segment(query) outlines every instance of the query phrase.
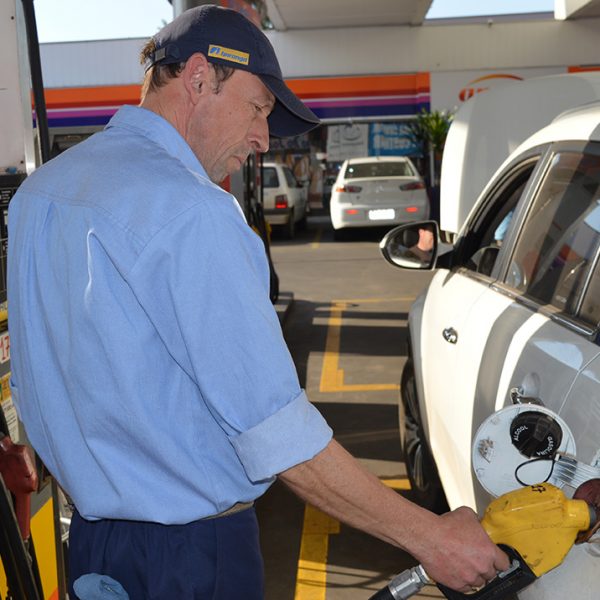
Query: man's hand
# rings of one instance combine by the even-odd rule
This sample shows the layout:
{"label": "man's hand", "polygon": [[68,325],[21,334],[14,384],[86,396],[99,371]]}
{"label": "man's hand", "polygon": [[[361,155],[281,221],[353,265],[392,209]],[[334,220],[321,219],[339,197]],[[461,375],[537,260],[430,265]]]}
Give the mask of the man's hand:
{"label": "man's hand", "polygon": [[422,553],[417,556],[431,579],[453,589],[463,592],[470,592],[483,586],[496,577],[497,573],[509,569],[509,558],[490,539],[480,524],[475,513],[466,506],[438,517],[438,526],[428,534],[428,542]]}

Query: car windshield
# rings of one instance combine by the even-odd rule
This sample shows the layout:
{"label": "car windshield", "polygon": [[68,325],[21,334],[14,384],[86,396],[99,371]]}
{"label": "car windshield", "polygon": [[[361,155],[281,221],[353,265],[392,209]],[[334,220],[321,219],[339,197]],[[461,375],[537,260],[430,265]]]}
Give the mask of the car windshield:
{"label": "car windshield", "polygon": [[345,174],[345,178],[349,179],[354,178],[383,178],[405,176],[413,176],[414,174],[406,161],[400,162],[376,162],[354,163],[348,165]]}
{"label": "car windshield", "polygon": [[263,167],[263,188],[275,188],[279,187],[278,175],[276,169],[273,167]]}

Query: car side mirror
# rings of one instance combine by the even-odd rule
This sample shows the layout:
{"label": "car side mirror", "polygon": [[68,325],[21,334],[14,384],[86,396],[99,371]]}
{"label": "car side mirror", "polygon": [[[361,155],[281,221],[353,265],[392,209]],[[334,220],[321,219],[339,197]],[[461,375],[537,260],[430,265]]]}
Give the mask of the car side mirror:
{"label": "car side mirror", "polygon": [[439,229],[437,222],[433,221],[420,221],[398,226],[387,233],[379,244],[380,250],[385,260],[394,266],[411,269],[428,270],[433,269],[438,255]]}

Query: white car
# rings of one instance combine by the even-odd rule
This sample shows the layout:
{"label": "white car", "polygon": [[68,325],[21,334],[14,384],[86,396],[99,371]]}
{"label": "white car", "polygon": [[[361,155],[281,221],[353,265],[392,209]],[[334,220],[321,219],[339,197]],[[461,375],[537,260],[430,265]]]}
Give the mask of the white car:
{"label": "white car", "polygon": [[[487,184],[452,245],[442,242],[435,222],[403,225],[389,232],[380,244],[384,258],[397,267],[423,269],[438,267],[429,285],[412,306],[409,315],[410,352],[401,381],[402,440],[407,470],[416,498],[431,508],[442,509],[445,498],[452,509],[467,504],[481,512],[492,499],[474,472],[473,462],[478,456],[476,433],[489,416],[506,414],[507,408],[521,406],[530,412],[540,404],[559,429],[585,478],[600,477],[600,102],[566,112],[520,145]],[[520,598],[543,600],[565,599],[596,600],[600,586],[600,540],[573,547],[564,563],[518,594]],[[508,431],[501,435],[506,451],[486,474],[501,485],[505,479],[515,486],[536,482],[516,473],[533,458],[519,449]],[[548,477],[556,478],[569,496],[582,481],[562,469],[554,448],[546,463],[536,463]],[[434,232],[432,243],[420,255],[413,252],[424,228]],[[520,457],[510,466],[510,453]]]}
{"label": "white car", "polygon": [[272,226],[281,227],[286,238],[291,239],[295,236],[296,227],[305,225],[308,208],[307,189],[298,182],[288,166],[274,162],[264,162],[262,168],[263,204],[265,219]]}
{"label": "white car", "polygon": [[330,202],[330,213],[334,232],[347,228],[393,225],[428,218],[430,209],[428,197],[422,178],[409,158],[400,156],[382,156],[347,159],[342,165],[332,190]]}

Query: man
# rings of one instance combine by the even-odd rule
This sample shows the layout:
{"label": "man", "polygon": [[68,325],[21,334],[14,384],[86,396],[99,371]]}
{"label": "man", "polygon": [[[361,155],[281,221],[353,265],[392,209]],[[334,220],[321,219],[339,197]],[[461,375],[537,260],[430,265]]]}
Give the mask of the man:
{"label": "man", "polygon": [[410,247],[407,252],[408,257],[413,257],[425,265],[431,263],[433,250],[435,243],[433,227],[434,226],[428,225],[418,228],[418,239],[417,243]]}
{"label": "man", "polygon": [[104,130],[40,168],[23,185],[10,205],[9,296],[13,365],[12,392],[31,442],[76,506],[70,533],[70,581],[93,572],[114,578],[133,599],[238,598],[260,599],[263,595],[262,568],[253,503],[278,476],[297,494],[333,516],[411,552],[435,579],[463,591],[482,584],[508,565],[506,557],[487,538],[472,511],[464,508],[440,517],[406,501],[367,472],[331,438],[331,430],[301,389],[268,294],[268,266],[260,239],[247,226],[234,198],[215,185],[240,167],[251,152],[268,150],[269,133],[292,136],[316,126],[319,120],[286,88],[273,50],[265,35],[237,12],[209,5],[187,11],[157,34],[143,52],[149,66],[140,107],[123,107]]}

